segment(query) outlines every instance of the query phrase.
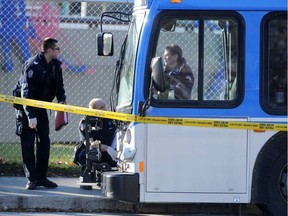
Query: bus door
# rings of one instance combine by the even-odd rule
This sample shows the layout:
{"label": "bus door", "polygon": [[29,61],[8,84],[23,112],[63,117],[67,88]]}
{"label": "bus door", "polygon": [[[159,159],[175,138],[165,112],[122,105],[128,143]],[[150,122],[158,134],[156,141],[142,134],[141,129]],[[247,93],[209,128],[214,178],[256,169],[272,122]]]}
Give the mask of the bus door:
{"label": "bus door", "polygon": [[[154,115],[184,118],[196,118],[214,120],[248,121],[248,117],[237,111],[237,107],[241,101],[241,97],[237,80],[242,79],[243,73],[239,65],[239,60],[242,54],[239,38],[241,26],[237,13],[211,12],[182,12],[164,12],[158,15],[156,31],[151,38],[154,49],[150,55],[154,57],[161,57],[164,64],[165,91],[161,92],[154,90],[152,94],[151,105],[154,108],[147,111],[147,115]],[[210,193],[247,193],[247,176],[248,130],[233,129],[196,127],[148,124],[147,137],[147,192],[181,192]]]}

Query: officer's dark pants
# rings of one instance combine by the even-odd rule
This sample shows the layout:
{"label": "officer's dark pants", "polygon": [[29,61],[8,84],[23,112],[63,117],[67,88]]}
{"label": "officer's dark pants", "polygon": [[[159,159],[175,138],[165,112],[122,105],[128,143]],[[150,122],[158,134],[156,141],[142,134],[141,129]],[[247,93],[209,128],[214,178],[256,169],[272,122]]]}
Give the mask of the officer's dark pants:
{"label": "officer's dark pants", "polygon": [[[36,109],[37,129],[31,129],[27,124],[27,128],[23,129],[23,133],[20,135],[22,154],[23,161],[23,165],[26,177],[31,181],[42,180],[46,178],[48,167],[49,155],[50,149],[49,126],[49,122],[47,112],[45,109]],[[35,140],[36,142],[36,158],[34,152]]]}

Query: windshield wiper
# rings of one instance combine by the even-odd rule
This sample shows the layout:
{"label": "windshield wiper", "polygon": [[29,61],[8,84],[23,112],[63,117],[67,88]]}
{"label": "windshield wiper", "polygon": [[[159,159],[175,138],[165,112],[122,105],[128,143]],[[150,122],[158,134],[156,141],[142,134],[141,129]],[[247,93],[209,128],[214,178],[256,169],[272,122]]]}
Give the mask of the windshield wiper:
{"label": "windshield wiper", "polygon": [[115,70],[114,75],[114,79],[110,95],[110,105],[111,111],[115,111],[114,94],[115,86],[116,84],[116,90],[118,93],[120,81],[120,72],[123,64],[123,60],[125,55],[124,54],[126,49],[125,49],[127,41],[128,35],[129,34],[127,34],[121,47],[119,60],[117,61]]}

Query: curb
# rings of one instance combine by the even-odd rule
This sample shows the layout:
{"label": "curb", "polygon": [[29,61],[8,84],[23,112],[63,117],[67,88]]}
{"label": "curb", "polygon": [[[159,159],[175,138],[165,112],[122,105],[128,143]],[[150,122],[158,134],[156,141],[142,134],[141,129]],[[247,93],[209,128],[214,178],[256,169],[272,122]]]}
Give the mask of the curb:
{"label": "curb", "polygon": [[101,195],[101,191],[99,187],[93,187],[93,190],[87,190],[81,189],[77,182],[78,178],[48,178],[50,179],[58,184],[59,188],[50,189],[42,187],[37,188],[37,190],[25,190],[26,178],[24,177],[0,177],[0,212],[3,211],[9,212],[16,211],[50,212],[104,212],[117,213],[121,212],[125,213],[166,214],[166,213],[173,214],[214,214],[231,215],[231,213],[241,210],[243,215],[259,215],[263,214],[255,205],[241,205],[241,209],[239,209],[239,205],[209,203],[201,204],[194,203],[192,204],[148,204],[138,203],[136,204],[123,202],[106,198]]}

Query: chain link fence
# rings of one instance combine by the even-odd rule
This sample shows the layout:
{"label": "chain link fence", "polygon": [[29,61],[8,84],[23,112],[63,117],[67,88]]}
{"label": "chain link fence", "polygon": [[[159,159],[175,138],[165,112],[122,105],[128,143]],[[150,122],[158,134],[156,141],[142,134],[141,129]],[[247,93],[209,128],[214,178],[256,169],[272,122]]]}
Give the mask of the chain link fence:
{"label": "chain link fence", "polygon": [[[114,49],[116,54],[112,57],[101,57],[97,55],[97,47],[96,36],[100,31],[100,18],[102,13],[106,11],[119,11],[132,14],[133,6],[133,0],[92,0],[84,2],[49,0],[22,0],[14,1],[0,0],[0,30],[1,86],[1,94],[10,95],[19,77],[23,63],[30,57],[39,52],[40,43],[44,37],[53,37],[59,40],[61,51],[60,59],[63,63],[64,84],[67,97],[67,103],[72,105],[86,107],[92,98],[100,97],[109,105],[109,97],[114,75],[115,64],[118,58],[118,54],[128,28],[127,24],[104,17],[103,31],[111,31],[114,35]],[[222,100],[221,95],[226,87],[224,73],[225,69],[223,58],[223,41],[222,32],[214,19],[204,21],[204,81],[203,85],[204,95],[204,100]],[[178,19],[174,31],[166,31],[164,27],[159,36],[156,52],[156,56],[162,56],[166,46],[172,43],[180,45],[183,49],[184,56],[193,71],[195,80],[192,92],[192,100],[198,100],[198,82],[199,58],[199,19]],[[59,132],[54,131],[54,111],[49,111],[50,115],[50,136],[52,144],[51,153],[52,163],[54,158],[64,159],[69,163],[73,158],[73,147],[79,140],[78,125],[82,115],[69,114],[69,124]],[[0,159],[6,160],[11,159],[21,161],[19,138],[15,134],[15,114],[11,104],[5,103],[0,103],[1,108],[0,143]],[[52,156],[59,155],[59,157]]]}
{"label": "chain link fence", "polygon": [[[103,99],[109,104],[109,97],[113,79],[116,60],[128,28],[127,24],[107,19],[104,19],[103,31],[113,31],[115,43],[115,56],[108,58],[97,56],[97,47],[96,36],[100,31],[100,25],[99,25],[101,13],[105,11],[123,11],[127,13],[131,13],[133,8],[133,2],[130,0],[120,0],[114,1],[108,0],[88,1],[84,2],[47,0],[20,0],[14,1],[0,0],[0,32],[1,84],[1,94],[12,95],[12,91],[19,77],[23,63],[30,57],[36,54],[39,50],[41,40],[46,37],[53,37],[59,40],[59,45],[61,49],[60,59],[63,63],[64,86],[66,91],[67,99],[68,104],[87,107],[89,102],[92,98],[99,97]],[[50,114],[50,135],[52,146],[50,154],[52,159],[56,155],[64,155],[68,162],[73,161],[73,146],[79,141],[78,126],[79,121],[84,116],[71,114],[69,116],[69,123],[65,128],[58,132],[54,131],[54,111],[48,111]],[[0,129],[0,159],[6,161],[10,159],[14,160],[21,161],[20,146],[19,144],[20,140],[15,134],[15,117],[14,110],[11,104],[5,103],[0,103],[1,122]],[[63,143],[63,148],[53,148],[53,145],[59,144]],[[50,160],[50,162],[59,162]]]}

